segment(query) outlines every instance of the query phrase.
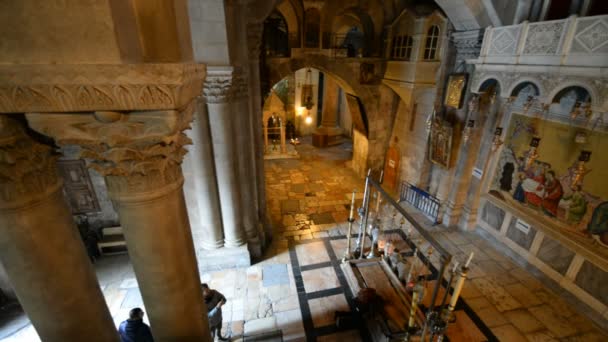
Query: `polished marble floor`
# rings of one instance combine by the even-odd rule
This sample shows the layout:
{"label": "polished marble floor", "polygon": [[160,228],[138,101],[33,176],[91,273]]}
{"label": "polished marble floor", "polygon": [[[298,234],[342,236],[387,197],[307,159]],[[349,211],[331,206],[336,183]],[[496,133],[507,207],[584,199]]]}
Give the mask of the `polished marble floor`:
{"label": "polished marble floor", "polygon": [[[281,330],[285,341],[361,341],[366,332],[358,329],[337,330],[334,324],[336,311],[348,311],[353,309],[352,296],[345,283],[337,261],[344,252],[346,240],[339,237],[346,234],[351,192],[356,188],[358,201],[362,198],[363,182],[346,166],[351,155],[348,144],[320,150],[305,143],[297,147],[301,159],[266,160],[267,198],[275,237],[262,260],[248,268],[233,268],[201,274],[201,281],[222,292],[229,299],[224,309],[224,323],[223,334],[232,336],[232,341],[240,341],[244,335],[252,335],[266,331]],[[460,232],[432,225],[420,214],[408,209],[456,259],[463,261],[470,252],[475,251],[475,255],[462,296],[463,300],[495,339],[502,341],[607,341],[608,336],[583,314],[585,310],[574,304],[546,280],[538,275],[531,266],[509,254],[505,248],[480,232]],[[105,257],[95,265],[103,292],[116,324],[125,319],[131,307],[143,305],[128,256]],[[23,316],[17,316],[12,323],[0,329],[0,341],[39,341],[35,331]],[[429,258],[436,264],[437,252]],[[426,250],[424,241],[420,241],[421,250]]]}

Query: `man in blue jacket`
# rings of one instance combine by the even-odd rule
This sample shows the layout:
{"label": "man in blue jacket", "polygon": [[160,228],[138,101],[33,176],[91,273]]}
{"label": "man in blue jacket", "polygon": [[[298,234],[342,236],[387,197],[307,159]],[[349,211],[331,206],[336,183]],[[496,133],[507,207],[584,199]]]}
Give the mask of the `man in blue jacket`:
{"label": "man in blue jacket", "polygon": [[154,340],[152,336],[151,331],[148,325],[143,322],[144,313],[141,308],[135,308],[130,311],[128,320],[122,322],[119,327],[118,331],[122,342],[153,342]]}

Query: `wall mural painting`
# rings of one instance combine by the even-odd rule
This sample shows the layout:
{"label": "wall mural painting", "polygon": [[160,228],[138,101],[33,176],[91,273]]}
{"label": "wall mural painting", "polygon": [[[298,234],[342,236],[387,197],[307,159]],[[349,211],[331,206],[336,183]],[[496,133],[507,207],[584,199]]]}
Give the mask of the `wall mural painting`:
{"label": "wall mural painting", "polygon": [[[491,189],[490,194],[513,205],[520,206],[533,215],[537,215],[564,233],[581,241],[586,241],[592,245],[608,247],[608,170],[601,166],[608,165],[608,154],[600,152],[608,150],[608,136],[605,132],[591,131],[568,124],[534,118],[518,114],[513,115]],[[582,182],[576,181],[580,174],[580,164],[579,160],[582,150],[589,150],[594,153],[585,164],[586,172]],[[587,135],[587,142],[583,144],[575,144],[575,137],[581,134]],[[530,154],[533,137],[540,137],[536,150]]]}

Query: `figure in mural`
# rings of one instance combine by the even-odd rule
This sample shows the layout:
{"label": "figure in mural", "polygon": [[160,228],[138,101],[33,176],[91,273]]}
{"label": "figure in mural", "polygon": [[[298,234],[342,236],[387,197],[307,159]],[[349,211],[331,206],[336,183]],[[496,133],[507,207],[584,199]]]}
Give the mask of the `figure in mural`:
{"label": "figure in mural", "polygon": [[557,217],[557,211],[559,203],[563,195],[563,189],[559,180],[555,177],[555,173],[553,170],[549,170],[546,174],[546,181],[544,185],[544,196],[542,200],[542,208],[545,213],[553,217]]}
{"label": "figure in mural", "polygon": [[521,203],[525,203],[525,192],[522,185],[524,180],[526,179],[526,177],[524,173],[518,173],[518,183],[513,194],[513,198]]}
{"label": "figure in mural", "polygon": [[566,208],[567,212],[566,220],[570,223],[579,223],[584,216],[587,210],[587,201],[580,185],[575,185],[572,189],[573,192],[569,195],[563,197],[562,201],[560,202],[560,206]]}
{"label": "figure in mural", "polygon": [[504,167],[503,168],[502,176],[500,180],[500,189],[506,191],[511,191],[512,185],[512,178],[514,170],[514,166],[513,163],[506,163]]}
{"label": "figure in mural", "polygon": [[545,175],[545,168],[541,162],[535,161],[533,165],[526,170],[526,179],[522,183],[522,187],[524,191],[525,195],[526,203],[532,206],[536,207],[540,207],[544,195]]}
{"label": "figure in mural", "polygon": [[608,202],[604,202],[597,206],[593,213],[592,217],[587,227],[588,233],[599,236],[600,241],[608,246]]}

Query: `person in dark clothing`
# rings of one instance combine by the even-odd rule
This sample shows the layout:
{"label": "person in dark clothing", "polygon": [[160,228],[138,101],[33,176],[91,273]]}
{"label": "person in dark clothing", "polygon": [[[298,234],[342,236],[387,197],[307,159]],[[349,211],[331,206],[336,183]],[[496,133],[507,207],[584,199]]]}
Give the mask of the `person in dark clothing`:
{"label": "person in dark clothing", "polygon": [[154,340],[152,336],[151,331],[148,325],[143,322],[144,313],[141,308],[135,308],[130,311],[128,320],[122,322],[119,327],[118,331],[122,342],[153,342]]}
{"label": "person in dark clothing", "polygon": [[213,339],[217,336],[221,341],[229,340],[221,335],[222,319],[222,313],[221,308],[226,302],[226,298],[219,292],[215,290],[209,288],[207,284],[203,283],[201,286],[203,291],[203,295],[208,312],[208,318],[211,335]]}

